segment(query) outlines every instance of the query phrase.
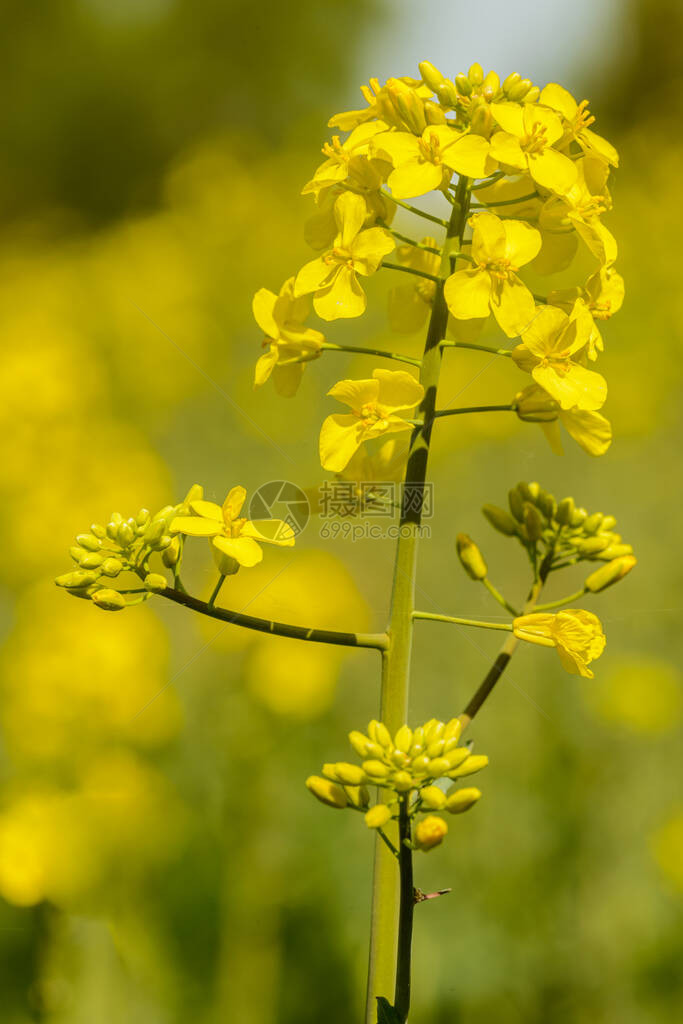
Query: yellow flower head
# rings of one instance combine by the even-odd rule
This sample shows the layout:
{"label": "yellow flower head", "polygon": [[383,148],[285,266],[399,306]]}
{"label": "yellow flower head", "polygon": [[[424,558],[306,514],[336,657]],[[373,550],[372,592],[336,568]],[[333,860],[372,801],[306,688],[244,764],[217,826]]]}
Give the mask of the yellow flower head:
{"label": "yellow flower head", "polygon": [[619,158],[617,150],[606,140],[592,131],[590,126],[595,123],[595,117],[591,115],[587,99],[578,103],[568,91],[556,83],[550,83],[542,90],[539,102],[561,114],[565,123],[565,136],[568,141],[575,140],[587,156],[592,156],[618,168]]}
{"label": "yellow flower head", "polygon": [[531,384],[515,396],[515,408],[519,418],[528,422],[537,422],[543,431],[552,450],[559,455],[564,454],[559,427],[561,423],[570,435],[584,451],[593,456],[602,456],[608,449],[612,440],[612,430],[610,422],[598,412],[573,408],[565,410],[542,388],[536,384]]}
{"label": "yellow flower head", "polygon": [[385,229],[377,227],[362,230],[367,211],[365,200],[354,193],[345,192],[335,200],[334,213],[338,231],[333,248],[320,257],[309,262],[299,272],[294,283],[294,297],[314,292],[313,304],[318,315],[325,320],[360,316],[366,308],[366,296],[358,281],[357,275],[369,276],[377,271],[383,258],[396,247],[390,234]]}
{"label": "yellow flower head", "polygon": [[388,156],[394,168],[387,181],[393,195],[399,198],[417,197],[447,185],[454,172],[475,178],[484,177],[496,169],[496,163],[489,155],[489,143],[482,136],[459,131],[448,125],[428,125],[419,137],[409,132],[384,132],[374,137],[372,146],[374,155]]}
{"label": "yellow flower head", "polygon": [[556,648],[563,666],[568,672],[588,678],[593,678],[593,673],[588,667],[590,662],[601,656],[606,642],[600,621],[592,612],[580,609],[567,609],[556,614],[542,613],[533,613],[516,618],[513,622],[514,635],[520,639],[541,645]]}
{"label": "yellow flower head", "polygon": [[448,278],[444,287],[444,295],[451,314],[457,319],[487,318],[490,309],[507,337],[515,337],[523,331],[534,317],[535,307],[533,296],[517,275],[517,270],[535,258],[541,248],[541,234],[524,222],[511,219],[504,221],[491,213],[475,214],[469,221],[473,228],[472,255],[476,266],[471,269],[457,271]]}
{"label": "yellow flower head", "polygon": [[554,232],[574,229],[591,253],[604,266],[611,266],[617,258],[618,250],[615,238],[600,220],[601,215],[611,208],[611,199],[606,185],[610,167],[600,160],[585,157],[575,162],[578,178],[566,195],[551,197],[545,204],[539,216],[539,226]]}
{"label": "yellow flower head", "polygon": [[416,847],[424,851],[428,851],[441,843],[448,832],[448,825],[444,819],[436,815],[429,815],[419,822],[415,829],[414,839]]}
{"label": "yellow flower head", "polygon": [[557,114],[545,107],[534,104],[526,103],[522,106],[513,102],[491,103],[491,111],[501,130],[494,133],[491,139],[491,155],[502,164],[520,171],[527,171],[538,185],[560,195],[566,194],[577,181],[577,172],[573,161],[552,146],[563,138],[562,124]]}
{"label": "yellow flower head", "polygon": [[320,353],[324,338],[323,333],[303,326],[310,311],[310,300],[307,296],[295,297],[293,292],[294,280],[293,276],[283,286],[278,297],[266,288],[259,289],[253,300],[253,314],[259,326],[264,332],[263,346],[268,349],[257,361],[254,383],[255,387],[263,385],[272,373],[278,393],[289,397],[295,394],[301,380],[305,362],[316,358]]}
{"label": "yellow flower head", "polygon": [[555,399],[563,410],[575,409],[593,411],[600,408],[605,402],[607,388],[605,380],[600,374],[588,369],[571,358],[586,349],[593,334],[594,324],[591,315],[583,301],[577,300],[570,315],[555,306],[543,306],[538,308],[535,318],[522,334],[522,343],[513,350],[512,357],[519,368],[532,374],[535,381]]}
{"label": "yellow flower head", "polygon": [[203,500],[190,501],[189,506],[194,515],[174,517],[170,527],[173,532],[195,537],[207,537],[218,554],[218,566],[224,571],[231,566],[219,556],[224,556],[239,566],[250,567],[259,563],[264,556],[259,544],[265,543],[281,546],[294,546],[295,535],[291,526],[281,520],[274,519],[250,521],[240,516],[247,492],[241,485],[231,489],[222,506]]}
{"label": "yellow flower head", "polygon": [[[623,277],[612,268],[603,266],[590,276],[583,287],[550,291],[547,303],[564,309],[569,314],[578,298],[586,304],[594,320],[607,320],[622,307],[625,292]],[[588,345],[588,357],[593,360],[597,358],[597,353],[604,351],[604,343],[598,326],[594,323],[592,335]]]}
{"label": "yellow flower head", "polygon": [[424,388],[409,372],[375,369],[371,379],[361,380],[342,380],[327,393],[350,407],[352,411],[347,414],[334,414],[327,417],[322,426],[320,437],[320,455],[323,468],[340,474],[364,442],[385,434],[411,430],[411,425],[401,415],[413,409],[424,397]]}

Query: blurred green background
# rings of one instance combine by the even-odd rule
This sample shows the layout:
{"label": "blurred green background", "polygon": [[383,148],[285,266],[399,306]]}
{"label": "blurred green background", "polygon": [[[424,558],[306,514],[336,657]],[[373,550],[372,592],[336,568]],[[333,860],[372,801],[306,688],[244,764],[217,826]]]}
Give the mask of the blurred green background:
{"label": "blurred green background", "polygon": [[[588,603],[604,620],[609,642],[592,682],[566,676],[550,652],[523,649],[472,734],[491,759],[477,810],[453,824],[447,844],[418,861],[417,883],[427,889],[451,885],[457,896],[428,903],[417,912],[414,1019],[421,1024],[665,1022],[683,1016],[683,824],[680,645],[680,416],[683,303],[680,286],[683,18],[679,0],[564,5],[371,2],[246,3],[235,0],[64,0],[5,4],[0,66],[4,106],[0,159],[0,334],[3,354],[1,623],[0,973],[4,1021],[285,1024],[343,1024],[360,1019],[365,971],[372,840],[354,815],[335,815],[310,799],[302,781],[324,761],[348,757],[345,735],[377,712],[378,666],[373,653],[338,651],[250,634],[157,602],[111,617],[56,590],[50,579],[67,568],[70,538],[116,509],[126,515],[179,500],[195,480],[219,501],[231,486],[287,478],[307,487],[320,482],[316,437],[336,378],[368,375],[371,362],[330,357],[310,367],[294,402],[250,387],[261,336],[250,315],[251,295],[261,285],[274,289],[308,257],[301,230],[311,206],[298,193],[317,165],[329,114],[358,105],[357,86],[370,75],[411,74],[425,57],[452,76],[475,60],[543,82],[557,78],[590,102],[602,130],[622,152],[608,223],[618,238],[628,301],[607,328],[603,360],[616,439],[607,457],[594,461],[574,446],[554,458],[537,428],[504,418],[442,423],[434,449],[435,513],[418,580],[425,607],[458,615],[496,612],[456,565],[453,536],[464,529],[481,543],[497,583],[515,598],[527,588],[523,554],[489,529],[478,512],[522,478],[615,516],[641,563],[627,581]],[[393,547],[391,541],[323,542],[312,523],[294,550],[270,551],[263,567],[239,574],[223,598],[254,613],[340,628],[382,628],[387,614]],[[497,637],[423,623],[415,650],[412,720],[456,714],[489,665]],[[447,358],[443,400],[507,401],[523,381],[512,367],[460,352]],[[368,316],[327,335],[366,344],[387,343],[386,294],[393,280],[380,274],[370,282]],[[207,594],[215,574],[206,552],[197,546],[192,584]]]}

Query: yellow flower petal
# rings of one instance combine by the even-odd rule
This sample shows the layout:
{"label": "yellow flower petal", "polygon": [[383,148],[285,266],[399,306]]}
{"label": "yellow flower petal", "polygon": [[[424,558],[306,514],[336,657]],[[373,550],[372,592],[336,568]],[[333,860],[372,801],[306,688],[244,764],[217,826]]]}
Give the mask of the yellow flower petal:
{"label": "yellow flower petal", "polygon": [[524,134],[524,114],[523,109],[519,104],[511,102],[505,102],[501,103],[490,103],[490,109],[494,118],[504,131],[513,135],[520,137]]}
{"label": "yellow flower petal", "polygon": [[229,557],[234,558],[242,567],[252,567],[261,562],[263,558],[262,550],[254,539],[247,537],[228,538],[223,536],[214,537],[212,542],[217,549]]}
{"label": "yellow flower petal", "polygon": [[328,396],[332,397],[358,411],[364,405],[376,402],[378,398],[380,385],[378,380],[373,377],[372,379],[356,380],[345,379],[337,383],[327,392]]}
{"label": "yellow flower petal", "polygon": [[328,284],[337,267],[329,264],[320,257],[305,264],[297,274],[294,287],[294,295],[299,296],[318,290]]}
{"label": "yellow flower petal", "polygon": [[424,388],[415,377],[406,371],[395,371],[384,369],[375,369],[372,377],[379,382],[378,404],[389,410],[396,411],[412,409],[424,398]]}
{"label": "yellow flower petal", "polygon": [[529,171],[534,180],[540,185],[560,195],[567,194],[577,181],[577,170],[574,162],[554,149],[547,147],[543,152],[529,156]]}
{"label": "yellow flower petal", "polygon": [[535,304],[532,294],[516,275],[511,275],[506,279],[496,283],[491,295],[491,308],[499,325],[508,337],[515,337],[519,335],[528,327],[535,315]]}
{"label": "yellow flower petal", "polygon": [[229,492],[223,504],[222,509],[223,518],[227,523],[231,522],[238,517],[246,499],[246,489],[239,485],[232,488]]}
{"label": "yellow flower petal", "polygon": [[619,166],[619,154],[615,147],[605,139],[588,128],[586,128],[581,131],[579,138],[579,143],[592,154],[596,154],[602,159],[615,168]]}
{"label": "yellow flower petal", "polygon": [[459,174],[474,178],[484,178],[496,168],[496,160],[490,156],[490,143],[480,135],[472,134],[466,134],[457,138],[449,144],[443,143],[442,159],[446,165]]}
{"label": "yellow flower petal", "polygon": [[349,248],[364,223],[367,211],[365,201],[361,196],[346,190],[335,200],[334,214],[340,236],[340,243],[343,248]]}
{"label": "yellow flower petal", "polygon": [[258,325],[267,337],[276,338],[279,336],[279,330],[273,315],[274,308],[278,297],[272,292],[265,288],[261,288],[255,293],[252,303],[252,309],[254,317]]}
{"label": "yellow flower petal", "polygon": [[293,397],[296,393],[301,382],[304,370],[304,364],[300,363],[286,366],[275,366],[273,373],[273,379],[277,393],[283,397]]}
{"label": "yellow flower petal", "polygon": [[503,222],[505,238],[505,255],[515,267],[521,267],[528,263],[536,257],[540,250],[542,242],[540,232],[528,224],[522,221],[511,219]]}
{"label": "yellow flower petal", "polygon": [[504,259],[506,255],[507,239],[505,226],[503,221],[493,213],[486,212],[477,214],[470,218],[470,224],[473,228],[472,255],[476,263],[480,264]]}
{"label": "yellow flower petal", "polygon": [[314,297],[314,307],[318,316],[327,321],[343,318],[352,318],[362,315],[366,307],[366,295],[357,280],[354,270],[346,266],[338,266],[329,284],[317,292]]}
{"label": "yellow flower petal", "polygon": [[561,113],[566,120],[572,122],[578,110],[578,106],[575,100],[569,92],[557,83],[549,83],[541,92],[539,99],[539,103]]}
{"label": "yellow flower petal", "polygon": [[223,523],[223,514],[221,506],[213,502],[206,501],[202,499],[196,499],[189,502],[190,507],[194,513],[199,516],[216,521],[221,524]]}
{"label": "yellow flower petal", "polygon": [[256,364],[254,378],[254,387],[261,387],[269,378],[277,362],[278,358],[277,350],[273,345],[271,348],[259,358]]}
{"label": "yellow flower petal", "polygon": [[293,528],[287,523],[279,519],[250,520],[244,524],[240,533],[240,537],[251,537],[259,542],[282,546],[293,546],[295,542],[295,534]]}
{"label": "yellow flower petal", "polygon": [[363,441],[364,428],[362,423],[356,416],[349,414],[333,414],[325,419],[321,429],[319,445],[321,464],[323,469],[338,473],[345,469],[348,463]]}
{"label": "yellow flower petal", "polygon": [[539,358],[543,358],[549,353],[555,351],[555,340],[569,324],[569,317],[563,310],[555,306],[547,305],[536,307],[536,315],[521,335],[524,346],[532,353]]}
{"label": "yellow flower petal", "polygon": [[607,392],[607,385],[603,376],[576,363],[571,363],[570,368],[561,374],[551,366],[538,365],[532,371],[533,378],[542,387],[559,403],[564,410],[577,408],[583,410],[593,411],[598,409],[605,403]]}
{"label": "yellow flower petal", "polygon": [[602,415],[594,411],[575,409],[561,412],[560,417],[563,424],[572,438],[589,454],[597,457],[603,455],[608,449],[612,441],[612,430],[610,422]]}
{"label": "yellow flower petal", "polygon": [[395,241],[388,231],[379,227],[374,227],[362,231],[358,234],[350,248],[355,271],[367,276],[375,272],[378,268],[384,256],[392,252],[395,247]]}
{"label": "yellow flower petal", "polygon": [[389,188],[397,198],[412,198],[421,196],[432,190],[440,187],[443,179],[443,167],[430,162],[417,159],[403,163],[391,172],[388,181]]}
{"label": "yellow flower petal", "polygon": [[205,519],[198,517],[189,517],[182,516],[174,518],[171,523],[170,528],[172,533],[182,533],[189,536],[202,537],[213,537],[220,533],[222,529],[222,523],[218,523],[213,519]]}
{"label": "yellow flower petal", "polygon": [[492,136],[490,146],[490,156],[500,163],[518,169],[526,169],[528,162],[526,155],[522,150],[517,136],[505,131],[499,131]]}
{"label": "yellow flower petal", "polygon": [[529,135],[541,128],[547,149],[560,139],[563,134],[562,122],[554,112],[536,104],[525,104],[523,111],[524,134]]}
{"label": "yellow flower petal", "polygon": [[450,312],[454,318],[464,320],[476,318],[484,318],[488,316],[491,291],[491,282],[490,275],[485,271],[474,269],[470,270],[457,271],[446,280],[444,287],[444,296]]}

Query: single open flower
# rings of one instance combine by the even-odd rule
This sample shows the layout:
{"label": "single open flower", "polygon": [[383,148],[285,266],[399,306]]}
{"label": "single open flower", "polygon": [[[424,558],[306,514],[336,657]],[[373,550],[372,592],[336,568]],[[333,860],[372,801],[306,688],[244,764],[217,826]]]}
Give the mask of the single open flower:
{"label": "single open flower", "polygon": [[424,388],[409,372],[375,369],[371,380],[342,380],[335,385],[327,394],[352,408],[349,414],[333,414],[327,417],[322,426],[320,437],[320,455],[323,468],[340,474],[364,442],[382,435],[411,430],[412,426],[405,419],[403,414],[414,408],[424,397]]}
{"label": "single open flower", "polygon": [[582,300],[576,300],[570,316],[558,307],[548,305],[538,307],[536,317],[522,333],[522,343],[512,351],[512,358],[520,369],[530,373],[536,382],[556,400],[563,409],[597,410],[604,404],[607,392],[606,380],[600,375],[571,358],[586,349],[593,335],[594,323],[588,308]]}
{"label": "single open flower", "polygon": [[306,362],[318,357],[325,339],[321,332],[304,326],[311,305],[309,296],[295,297],[293,292],[294,280],[293,276],[283,286],[278,297],[266,288],[262,288],[255,294],[252,305],[254,318],[264,333],[263,346],[268,348],[257,362],[255,370],[254,387],[261,387],[272,374],[278,393],[288,397],[294,395],[298,389]]}
{"label": "single open flower", "polygon": [[207,537],[220,556],[226,556],[239,566],[250,567],[259,563],[264,558],[260,545],[264,543],[280,546],[294,546],[295,534],[290,525],[281,520],[271,519],[250,521],[240,516],[247,492],[241,485],[231,489],[222,506],[205,500],[190,501],[189,506],[194,515],[176,517],[172,522],[170,528],[172,532],[195,537]]}
{"label": "single open flower", "polygon": [[513,102],[492,103],[490,109],[501,130],[491,136],[491,155],[502,164],[529,173],[536,183],[560,195],[565,195],[576,181],[577,172],[573,161],[552,146],[563,138],[562,123],[556,113],[547,108],[528,103],[522,106]]}
{"label": "single open flower", "polygon": [[604,351],[604,344],[601,333],[595,321],[607,320],[619,310],[623,303],[625,291],[623,277],[610,266],[603,266],[590,276],[583,287],[579,286],[573,288],[552,290],[548,296],[548,303],[558,307],[570,313],[577,299],[581,299],[586,305],[594,319],[593,332],[588,345],[588,355],[591,360],[597,359],[597,353]]}
{"label": "single open flower", "polygon": [[455,271],[445,282],[444,293],[449,310],[456,319],[486,318],[491,310],[507,337],[517,337],[528,325],[536,313],[533,295],[517,275],[517,269],[533,260],[541,248],[541,234],[524,222],[511,219],[503,221],[494,214],[487,212],[472,216],[470,223],[473,228],[472,255],[475,266],[471,269]]}
{"label": "single open flower", "polygon": [[448,184],[454,172],[474,178],[483,178],[496,169],[496,161],[491,158],[489,142],[481,136],[457,130],[446,124],[427,126],[419,137],[409,132],[384,132],[375,136],[372,142],[372,152],[379,157],[388,156],[394,168],[387,180],[393,195],[399,198],[417,197]]}
{"label": "single open flower", "polygon": [[596,411],[584,410],[575,407],[565,410],[542,388],[536,384],[531,384],[515,396],[515,410],[519,418],[526,422],[537,422],[542,429],[554,454],[564,455],[560,429],[560,423],[585,452],[593,456],[601,456],[607,451],[612,441],[612,429],[609,420]]}
{"label": "single open flower", "polygon": [[520,639],[544,646],[556,648],[563,666],[568,672],[592,679],[594,674],[588,667],[590,662],[600,657],[604,649],[606,641],[600,620],[591,612],[580,609],[567,609],[556,614],[544,613],[532,613],[513,619],[513,634]]}
{"label": "single open flower", "polygon": [[541,92],[539,103],[556,111],[563,116],[565,124],[565,137],[569,140],[574,139],[587,156],[591,156],[618,168],[619,158],[617,150],[606,140],[592,131],[590,126],[595,123],[595,117],[589,112],[587,99],[578,103],[569,92],[557,83],[549,83]]}
{"label": "single open flower", "polygon": [[539,215],[539,226],[551,232],[559,232],[573,229],[584,242],[591,253],[603,266],[611,266],[617,258],[618,250],[616,239],[600,220],[601,215],[611,208],[611,199],[606,185],[610,167],[605,163],[595,159],[582,158],[576,161],[577,180],[565,195],[552,197],[546,201]]}
{"label": "single open flower", "polygon": [[335,200],[334,212],[338,233],[330,250],[304,265],[296,276],[294,287],[294,297],[314,292],[313,305],[318,315],[326,321],[360,316],[366,308],[366,296],[358,280],[358,275],[369,276],[377,271],[384,256],[393,251],[395,243],[388,231],[378,226],[362,230],[367,213],[366,202],[362,197],[350,192],[345,192]]}

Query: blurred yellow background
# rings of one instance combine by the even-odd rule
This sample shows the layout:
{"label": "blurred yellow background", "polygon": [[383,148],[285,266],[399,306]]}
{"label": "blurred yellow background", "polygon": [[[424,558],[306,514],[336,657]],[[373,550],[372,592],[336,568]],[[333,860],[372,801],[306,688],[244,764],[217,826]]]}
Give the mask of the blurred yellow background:
{"label": "blurred yellow background", "polygon": [[[377,712],[378,668],[373,652],[349,653],[245,632],[156,601],[112,617],[55,589],[73,535],[110,516],[179,501],[195,480],[217,501],[232,487],[286,478],[308,488],[321,480],[316,443],[329,385],[345,375],[366,376],[375,365],[363,358],[329,357],[309,367],[296,400],[251,388],[261,334],[251,318],[251,296],[261,285],[274,289],[309,257],[301,232],[312,207],[298,192],[318,162],[329,115],[356,105],[356,87],[371,74],[417,74],[417,61],[429,58],[451,76],[474,62],[564,84],[590,99],[601,129],[621,150],[609,225],[619,242],[628,300],[603,333],[615,444],[600,461],[571,446],[562,459],[550,454],[539,429],[507,417],[443,421],[434,447],[435,511],[418,581],[430,610],[484,616],[492,609],[456,564],[453,536],[462,529],[479,541],[499,585],[516,597],[526,583],[522,553],[490,530],[478,511],[521,479],[617,517],[640,562],[633,576],[589,605],[604,621],[609,643],[592,680],[580,683],[541,650],[522,650],[473,733],[478,747],[492,756],[481,805],[457,826],[452,841],[419,862],[419,886],[454,888],[458,900],[435,900],[417,913],[414,1018],[422,1024],[670,1022],[683,1015],[683,829],[679,535],[683,293],[679,279],[683,13],[677,0],[579,4],[566,33],[564,5],[506,4],[495,2],[485,24],[462,3],[274,2],[68,0],[48,7],[11,5],[0,45],[5,113],[0,164],[0,335],[3,355],[1,620],[0,963],[4,1021],[287,1024],[345,1024],[358,1018],[364,984],[372,840],[352,815],[333,818],[310,799],[302,781],[324,761],[347,758],[346,735]],[[228,582],[221,599],[256,614],[340,629],[384,628],[391,580],[392,541],[322,541],[312,522],[293,550],[270,549],[265,564]],[[425,624],[415,645],[413,720],[455,715],[487,669],[497,638]],[[471,353],[448,355],[443,400],[507,402],[524,380],[512,368]],[[369,282],[369,312],[361,322],[335,326],[334,340],[386,347],[388,273]],[[192,592],[208,594],[216,574],[207,552],[195,547]],[[392,342],[417,352],[419,337]]]}

